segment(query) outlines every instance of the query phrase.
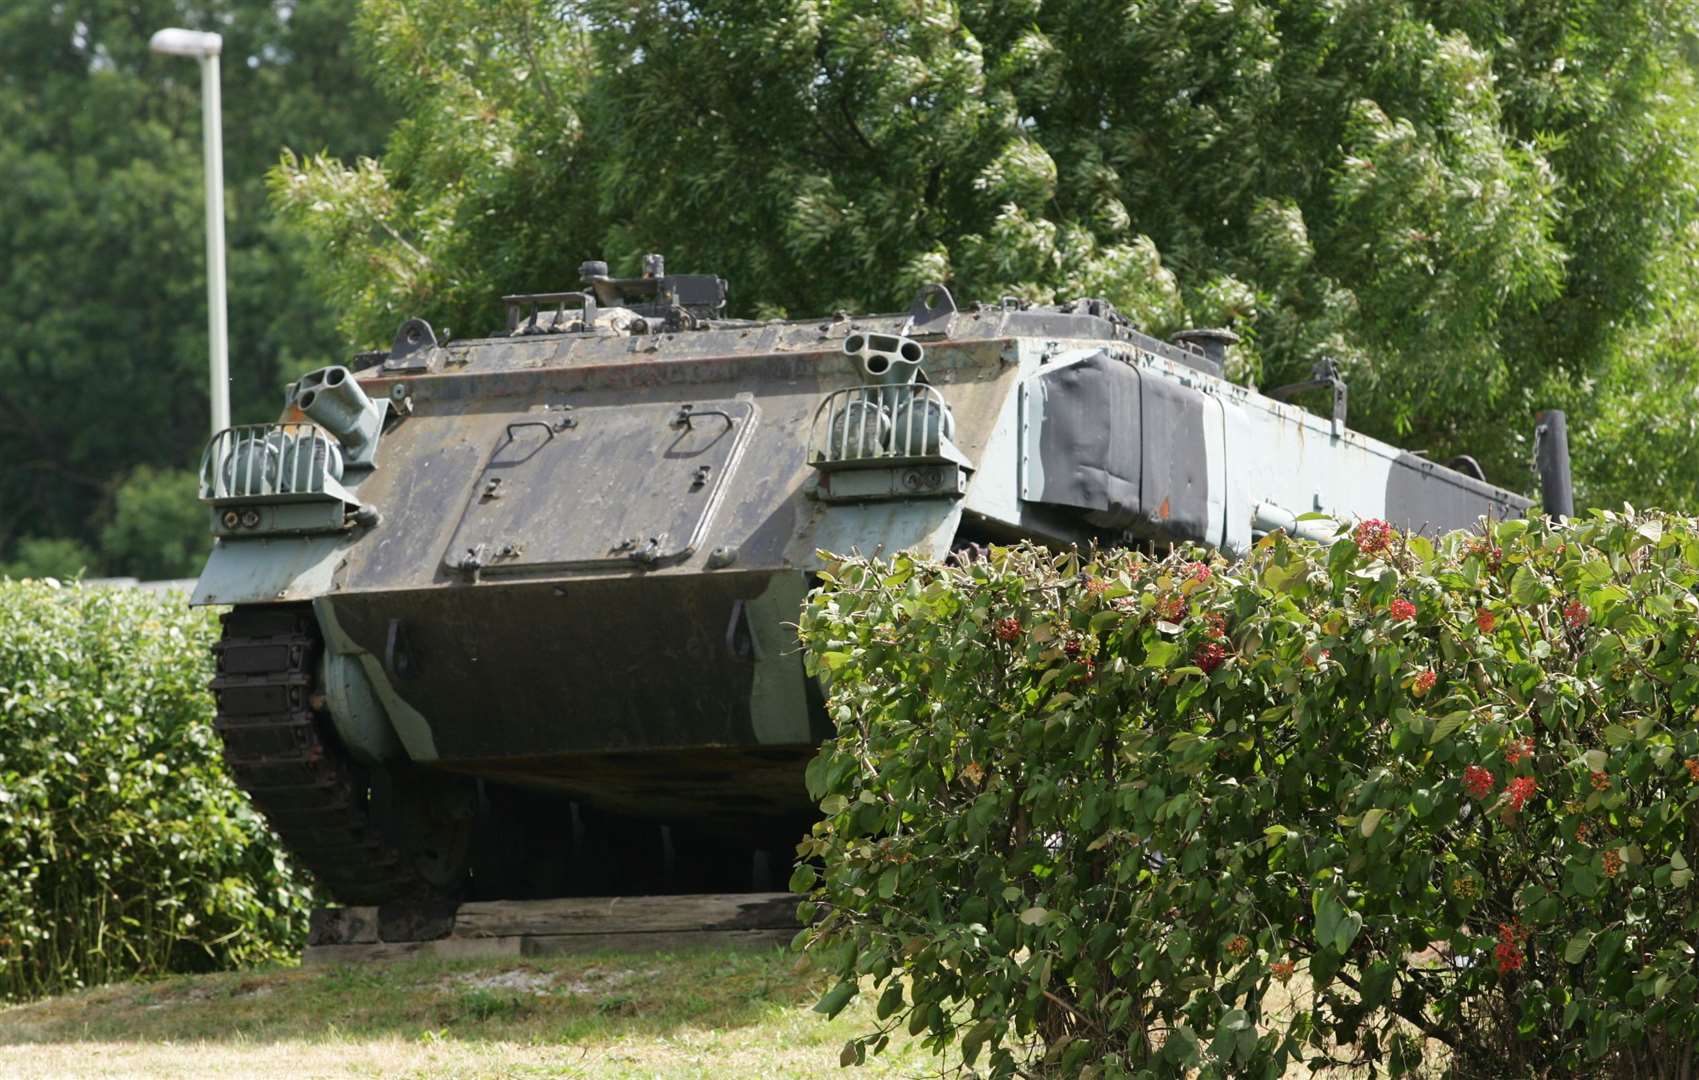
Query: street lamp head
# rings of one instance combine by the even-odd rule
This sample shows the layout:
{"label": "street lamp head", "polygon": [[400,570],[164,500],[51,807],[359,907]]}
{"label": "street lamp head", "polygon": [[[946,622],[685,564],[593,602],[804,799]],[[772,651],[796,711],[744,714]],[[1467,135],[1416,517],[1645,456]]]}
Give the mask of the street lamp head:
{"label": "street lamp head", "polygon": [[167,28],[156,32],[149,41],[152,52],[169,55],[186,56],[202,59],[219,55],[222,47],[222,38],[218,33],[202,32],[180,28]]}

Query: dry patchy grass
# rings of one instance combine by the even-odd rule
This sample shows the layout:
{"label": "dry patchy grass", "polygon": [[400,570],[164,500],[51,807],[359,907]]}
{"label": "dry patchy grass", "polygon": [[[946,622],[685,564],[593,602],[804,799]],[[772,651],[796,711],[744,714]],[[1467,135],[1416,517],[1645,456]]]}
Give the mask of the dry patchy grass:
{"label": "dry patchy grass", "polygon": [[[846,1037],[872,1026],[871,1001],[862,1000],[830,1023],[810,1010],[825,980],[785,954],[702,951],[645,956],[539,957],[516,962],[410,960],[385,965],[227,974],[113,986],[0,1011],[0,1076],[52,1076],[405,1077],[761,1078],[767,1080],[838,1075],[837,1055]],[[872,1077],[935,1074],[941,1063],[915,1042],[903,1040],[855,1075]]]}
{"label": "dry patchy grass", "polygon": [[[759,953],[703,950],[672,954],[536,957],[518,961],[448,961],[416,959],[355,967],[299,968],[191,977],[110,986],[0,1011],[0,1077],[251,1077],[290,1080],[325,1077],[591,1077],[611,1080],[861,1078],[937,1076],[944,1064],[912,1039],[900,1038],[861,1070],[840,1072],[836,1057],[846,1038],[874,1028],[873,995],[864,995],[831,1022],[810,1009],[830,980],[782,950]],[[1302,974],[1264,1002],[1276,1024],[1306,1005],[1311,990]],[[1325,1068],[1315,1076],[1343,1080],[1363,1073],[1347,1068]],[[1293,1064],[1287,1080],[1313,1076],[1307,1064]]]}

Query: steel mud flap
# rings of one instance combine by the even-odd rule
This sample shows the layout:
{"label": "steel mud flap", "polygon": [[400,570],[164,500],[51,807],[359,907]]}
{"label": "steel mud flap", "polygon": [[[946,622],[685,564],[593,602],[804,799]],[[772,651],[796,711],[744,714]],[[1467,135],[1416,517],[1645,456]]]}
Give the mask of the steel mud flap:
{"label": "steel mud flap", "polygon": [[754,426],[757,407],[748,399],[623,406],[510,415],[506,416],[444,558],[444,566],[465,576],[540,573],[634,565],[650,568],[687,559],[702,540]]}

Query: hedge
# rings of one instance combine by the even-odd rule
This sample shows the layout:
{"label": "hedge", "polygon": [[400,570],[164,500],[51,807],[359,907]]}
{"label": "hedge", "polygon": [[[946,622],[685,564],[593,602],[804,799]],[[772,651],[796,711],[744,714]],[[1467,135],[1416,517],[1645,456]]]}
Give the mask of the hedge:
{"label": "hedge", "polygon": [[836,732],[807,772],[825,817],[804,842],[793,888],[809,893],[802,943],[841,977],[817,1007],[835,1014],[871,979],[880,1025],[844,1046],[844,1062],[862,1061],[901,1026],[996,1076],[1279,1076],[1294,1060],[1403,1073],[1442,1066],[1458,1076],[1577,1075],[1689,1076],[1699,1024],[1699,898],[1691,862],[1699,859],[1699,528],[1692,519],[1624,512],[1558,526],[1514,520],[1432,541],[1367,520],[1318,545],[1271,535],[1238,564],[1200,553],[1053,553],[1015,546],[957,565],[842,559],[807,602],[800,627],[810,669],[826,681]]}
{"label": "hedge", "polygon": [[309,899],[304,877],[291,870],[263,822],[223,771],[207,686],[218,623],[210,612],[190,610],[181,597],[46,581],[0,581],[0,999],[22,999],[124,977],[245,965],[284,957],[300,947]]}

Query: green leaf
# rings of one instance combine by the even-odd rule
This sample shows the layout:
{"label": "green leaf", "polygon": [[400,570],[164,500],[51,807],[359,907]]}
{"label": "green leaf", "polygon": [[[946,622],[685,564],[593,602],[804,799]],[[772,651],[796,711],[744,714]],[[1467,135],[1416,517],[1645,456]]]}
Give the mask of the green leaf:
{"label": "green leaf", "polygon": [[1563,955],[1566,963],[1574,964],[1579,962],[1586,953],[1592,942],[1594,936],[1593,932],[1584,930],[1573,935],[1566,944]]}
{"label": "green leaf", "polygon": [[1387,812],[1381,808],[1372,808],[1363,815],[1359,828],[1361,835],[1366,838],[1371,837],[1377,829],[1380,822]]}
{"label": "green leaf", "polygon": [[904,992],[901,980],[897,978],[892,978],[879,999],[876,1009],[876,1018],[882,1021],[894,1014],[902,1007],[904,999]]}
{"label": "green leaf", "polygon": [[1438,744],[1441,740],[1454,733],[1469,719],[1470,713],[1466,710],[1451,713],[1435,722],[1434,728],[1427,741],[1430,746]]}
{"label": "green leaf", "polygon": [[1335,950],[1342,954],[1346,953],[1358,935],[1363,925],[1363,919],[1360,913],[1353,911],[1346,911],[1339,920],[1332,944]]}
{"label": "green leaf", "polygon": [[880,898],[887,900],[892,898],[896,893],[899,876],[899,869],[894,866],[885,870],[880,876],[877,883],[877,893]]}
{"label": "green leaf", "polygon": [[1529,607],[1546,599],[1550,592],[1545,585],[1526,564],[1518,567],[1513,575],[1511,585],[1511,595],[1514,602],[1523,607]]}
{"label": "green leaf", "polygon": [[1633,740],[1633,734],[1631,730],[1624,726],[1616,724],[1606,725],[1603,734],[1605,739],[1612,747],[1625,745]]}
{"label": "green leaf", "polygon": [[1509,544],[1526,533],[1530,523],[1524,518],[1508,518],[1497,523],[1494,527],[1494,537],[1497,543],[1501,545]]}
{"label": "green leaf", "polygon": [[1586,1043],[1586,1050],[1589,1057],[1595,1060],[1604,1056],[1609,1047],[1609,1028],[1604,1016],[1596,1019],[1590,1026]]}
{"label": "green leaf", "polygon": [[1315,936],[1318,947],[1326,947],[1334,940],[1342,913],[1341,907],[1330,896],[1319,893],[1315,903]]}
{"label": "green leaf", "polygon": [[813,1007],[813,1011],[825,1014],[828,1018],[836,1016],[858,992],[858,984],[853,980],[842,980],[824,995]]}
{"label": "green leaf", "polygon": [[977,1057],[983,1045],[998,1028],[999,1021],[988,1018],[980,1021],[972,1027],[962,1039],[961,1048],[963,1064],[971,1066]]}
{"label": "green leaf", "polygon": [[1349,538],[1341,538],[1333,543],[1329,549],[1327,564],[1330,577],[1338,584],[1353,567],[1359,552],[1358,546]]}
{"label": "green leaf", "polygon": [[1583,561],[1579,569],[1579,583],[1582,588],[1587,589],[1596,588],[1610,581],[1613,574],[1607,559],[1591,557]]}
{"label": "green leaf", "polygon": [[1180,646],[1174,642],[1160,639],[1150,643],[1146,650],[1143,666],[1151,668],[1162,668],[1170,666],[1180,653]]}
{"label": "green leaf", "polygon": [[817,879],[816,872],[813,866],[806,862],[798,862],[794,869],[789,881],[789,887],[791,892],[802,893],[809,891],[814,885]]}
{"label": "green leaf", "polygon": [[1044,925],[1050,920],[1051,914],[1045,907],[1033,906],[1021,911],[1020,920],[1027,925],[1040,926]]}

